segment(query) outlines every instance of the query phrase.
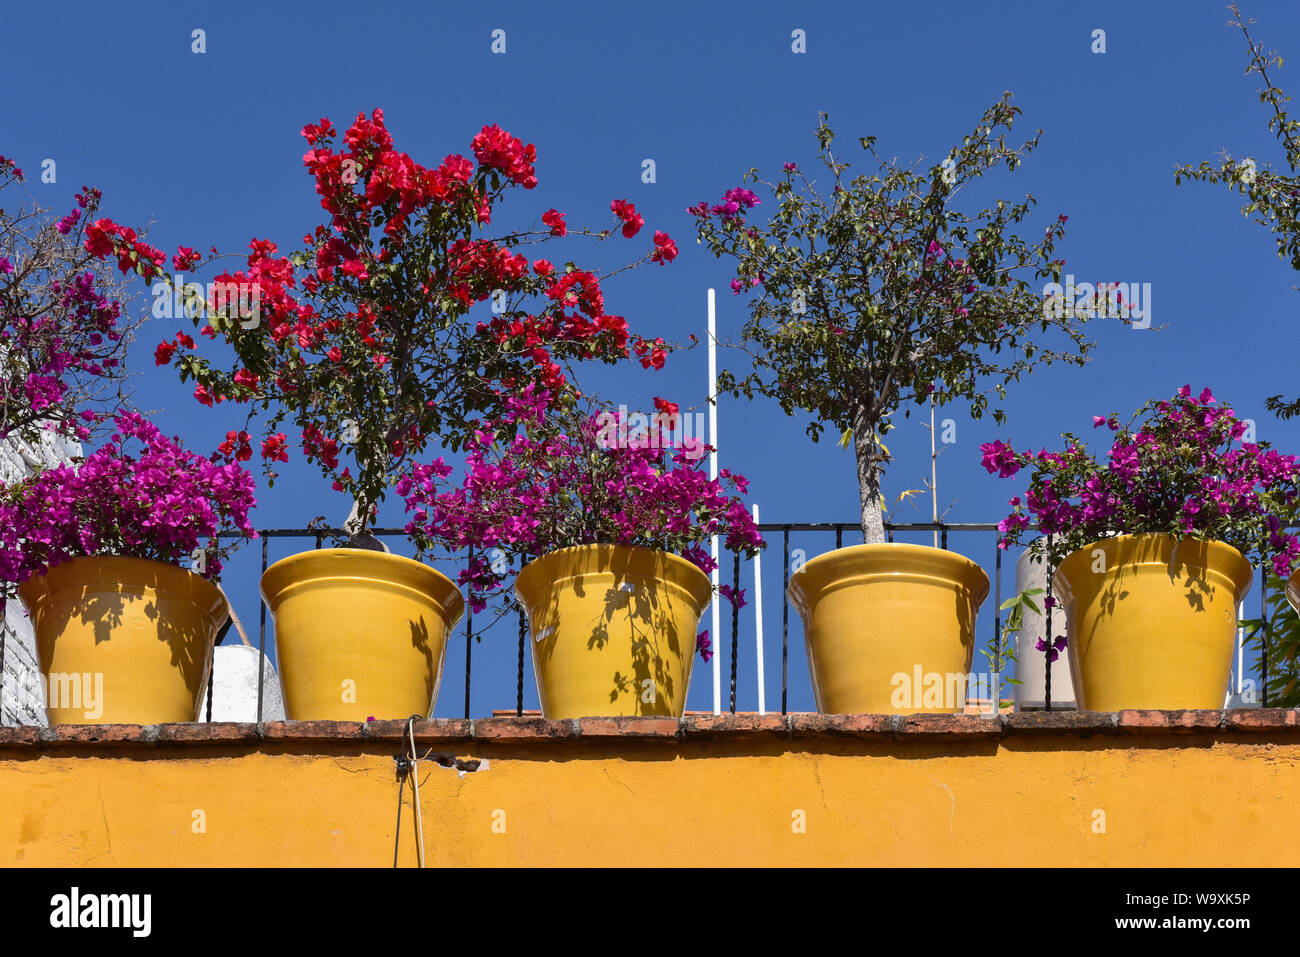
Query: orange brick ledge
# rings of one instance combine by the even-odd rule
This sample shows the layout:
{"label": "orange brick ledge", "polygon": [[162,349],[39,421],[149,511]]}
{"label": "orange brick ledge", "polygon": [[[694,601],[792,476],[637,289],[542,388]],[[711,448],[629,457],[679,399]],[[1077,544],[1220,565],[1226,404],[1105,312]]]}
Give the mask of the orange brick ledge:
{"label": "orange brick ledge", "polygon": [[[551,721],[536,716],[422,720],[413,723],[418,744],[528,743],[648,741],[671,742],[743,737],[807,739],[824,737],[962,742],[1053,735],[1079,736],[1133,734],[1218,735],[1240,733],[1300,733],[1300,709],[1268,708],[1262,709],[1094,712],[1026,712],[992,717],[954,714],[876,715],[828,715],[819,713],[690,715],[679,720],[663,717],[588,718]],[[399,746],[406,734],[405,721],[344,722],[324,721],[287,721],[264,723],[185,723],[154,725],[79,725],[0,727],[0,750],[160,746],[372,742]]]}

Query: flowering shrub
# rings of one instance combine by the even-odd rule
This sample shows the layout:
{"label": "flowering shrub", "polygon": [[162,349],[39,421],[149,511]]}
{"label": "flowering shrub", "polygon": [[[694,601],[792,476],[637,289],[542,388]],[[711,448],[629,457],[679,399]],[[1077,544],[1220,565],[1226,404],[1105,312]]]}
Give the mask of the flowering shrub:
{"label": "flowering shrub", "polygon": [[[82,235],[95,227],[90,223],[102,199],[99,190],[84,186],[75,196],[75,205],[64,216],[26,204],[0,211],[0,438],[12,435],[35,442],[42,428],[80,439],[89,437],[89,426],[97,420],[89,406],[108,395],[119,398],[112,386],[122,384],[122,360],[127,340],[138,321],[126,315],[122,303],[127,301],[125,286],[111,272],[97,269],[97,255],[84,247]],[[21,170],[9,159],[0,155],[0,191],[24,182]]]}
{"label": "flowering shrub", "polygon": [[[1006,93],[945,158],[922,171],[878,154],[872,136],[858,140],[874,170],[849,178],[849,163],[832,150],[833,134],[823,115],[816,135],[827,176],[811,178],[792,162],[770,183],[751,170],[745,180],[767,187],[777,204],[768,223],[756,225],[746,217],[764,201],[746,186],[728,189],[718,203],[691,206],[699,237],[714,254],[735,260],[734,294],[749,293],[749,317],[742,333],[754,370],[739,378],[729,370],[719,375],[719,389],[752,398],[755,393],[775,399],[788,416],[800,410],[813,416],[806,429],[815,442],[825,428],[855,448],[863,536],[868,543],[885,542],[881,481],[890,455],[882,440],[899,408],[914,403],[966,401],[976,419],[988,410],[988,397],[1036,366],[1060,360],[1081,364],[1088,347],[1074,318],[1045,315],[1039,290],[1046,279],[1058,279],[1063,261],[1054,256],[1067,217],[1055,217],[1038,233],[1020,234],[1034,204],[1032,196],[967,213],[954,201],[964,188],[987,193],[978,180],[997,169],[1016,170],[1038,143],[1038,135],[1019,145],[1007,140],[1018,111]],[[1063,351],[1043,347],[1040,333],[1062,332]]]}
{"label": "flowering shrub", "polygon": [[[196,381],[195,396],[202,404],[249,403],[267,414],[260,450],[269,479],[297,442],[280,427],[291,419],[306,457],[355,502],[349,531],[362,533],[391,483],[422,455],[431,439],[459,452],[484,421],[500,421],[510,398],[532,383],[552,396],[568,381],[568,363],[596,360],[612,364],[635,356],[645,368],[663,366],[668,346],[633,335],[624,319],[608,312],[597,272],[524,254],[524,250],[565,236],[586,235],[602,241],[615,230],[589,231],[568,226],[562,213],[551,208],[541,215],[541,228],[503,230],[496,237],[484,234],[508,191],[536,187],[535,148],[495,126],[485,126],[469,144],[474,160],[455,153],[429,168],[396,149],[380,109],[368,116],[360,113],[341,138],[327,118],[302,128],[309,148],[302,159],[328,218],[304,236],[302,250],[286,256],[270,240],[253,240],[245,268],[215,277],[215,283],[256,288],[259,314],[247,322],[217,308],[194,320],[202,335],[225,340],[237,358],[227,372],[193,351],[195,340],[183,333],[157,347],[156,362],[175,366],[183,380]],[[630,202],[615,199],[609,206],[620,235],[637,237],[645,221]],[[160,275],[163,263],[152,252],[136,250],[123,234],[106,228],[95,236],[118,254],[150,260]],[[637,263],[668,263],[678,252],[668,235],[659,232]],[[229,436],[229,449],[250,458],[257,440],[242,430]],[[492,317],[471,322],[470,309],[491,302]]]}
{"label": "flowering shrub", "polygon": [[196,570],[209,580],[219,577],[221,560],[239,541],[238,536],[224,545],[216,539],[219,533],[237,531],[245,538],[257,536],[247,515],[255,503],[253,476],[236,464],[220,464],[185,450],[137,413],[120,412],[111,419],[117,428],[105,445],[77,464],[57,466],[9,487],[0,486],[0,582],[18,584],[79,556],[122,556],[151,559],[176,565],[204,550]]}
{"label": "flowering shrub", "polygon": [[[981,445],[982,462],[988,472],[1011,478],[1024,469],[1033,470],[1026,493],[1009,499],[1013,512],[999,524],[1001,548],[1021,543],[1033,522],[1037,535],[1053,536],[1048,558],[1053,567],[1073,551],[1115,534],[1165,533],[1181,538],[1223,541],[1249,556],[1270,560],[1276,574],[1285,578],[1296,565],[1300,544],[1283,526],[1297,502],[1300,459],[1273,451],[1266,443],[1240,442],[1248,428],[1229,407],[1219,405],[1208,387],[1195,397],[1186,385],[1172,399],[1149,402],[1123,427],[1115,416],[1093,416],[1093,428],[1105,427],[1115,435],[1104,463],[1096,461],[1077,437],[1066,432],[1064,452],[1018,452],[1001,440]],[[1036,538],[1031,547],[1040,554],[1048,550],[1045,538]]]}
{"label": "flowering shrub", "polygon": [[530,389],[518,398],[498,428],[480,431],[470,441],[463,484],[452,488],[445,481],[452,471],[442,460],[416,467],[399,481],[397,490],[414,516],[406,529],[419,547],[475,548],[474,561],[461,573],[460,582],[470,584],[475,611],[513,572],[510,564],[566,547],[594,544],[618,544],[647,547],[682,555],[707,573],[716,567],[705,545],[713,534],[723,536],[729,549],[753,555],[765,545],[741,497],[747,490],[747,480],[724,469],[711,481],[698,450],[686,442],[674,448],[661,443],[611,441],[608,416],[582,415],[574,406],[557,410],[550,395]]}

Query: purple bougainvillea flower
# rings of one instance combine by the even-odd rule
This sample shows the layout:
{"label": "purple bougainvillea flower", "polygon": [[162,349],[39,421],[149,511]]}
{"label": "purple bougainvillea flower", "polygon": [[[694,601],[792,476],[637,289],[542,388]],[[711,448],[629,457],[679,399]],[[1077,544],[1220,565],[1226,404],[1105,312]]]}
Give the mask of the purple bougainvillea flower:
{"label": "purple bougainvillea flower", "polygon": [[713,655],[712,645],[710,637],[710,632],[706,629],[697,636],[697,651],[706,663],[710,662]]}

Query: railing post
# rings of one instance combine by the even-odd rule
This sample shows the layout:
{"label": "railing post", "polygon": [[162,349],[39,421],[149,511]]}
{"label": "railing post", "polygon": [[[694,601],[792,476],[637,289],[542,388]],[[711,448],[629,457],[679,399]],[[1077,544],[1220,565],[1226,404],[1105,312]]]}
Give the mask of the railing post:
{"label": "railing post", "polygon": [[[466,653],[465,676],[464,717],[467,721],[470,717],[471,699],[471,670],[473,639],[473,578],[471,577],[468,589],[468,599],[466,611]],[[468,551],[468,563],[472,570],[474,551],[472,544]]]}
{"label": "railing post", "polygon": [[1053,608],[1051,607],[1053,600],[1053,567],[1051,561],[1052,535],[1047,536],[1047,562],[1046,585],[1044,603],[1044,612],[1046,636],[1044,653],[1045,659],[1045,678],[1044,711],[1052,711],[1051,698],[1052,632]]}
{"label": "railing post", "polygon": [[518,652],[517,667],[517,699],[516,716],[522,716],[523,712],[524,664],[525,645],[527,628],[526,616],[521,605],[519,612]]}
{"label": "railing post", "polygon": [[782,525],[783,539],[783,577],[782,600],[782,679],[781,712],[783,716],[787,714],[788,674],[788,638],[789,600],[788,593],[790,566],[790,525]]}
{"label": "railing post", "polygon": [[995,638],[994,647],[994,688],[993,717],[1000,717],[1000,676],[1002,667],[1001,646],[1001,577],[1002,549],[998,547],[998,532],[994,531],[995,547],[994,603],[993,610]]}
{"label": "railing post", "polygon": [[[265,644],[267,607],[264,600],[260,604],[259,627],[259,667],[257,679],[257,701],[256,720],[258,724],[262,723],[263,710],[265,663]],[[261,571],[264,576],[268,566],[268,555],[269,535],[264,535],[262,539],[261,558]]]}
{"label": "railing post", "polygon": [[731,657],[730,702],[730,713],[734,714],[736,710],[736,701],[738,653],[738,626],[740,575],[740,551],[734,551],[733,558],[732,610],[731,616],[732,632]]}
{"label": "railing post", "polygon": [[1261,675],[1262,679],[1261,706],[1268,707],[1268,682],[1269,648],[1271,641],[1271,623],[1268,615],[1267,600],[1267,591],[1268,581],[1266,568],[1261,567],[1260,571],[1261,579],[1261,618],[1264,628],[1264,639],[1261,649]]}

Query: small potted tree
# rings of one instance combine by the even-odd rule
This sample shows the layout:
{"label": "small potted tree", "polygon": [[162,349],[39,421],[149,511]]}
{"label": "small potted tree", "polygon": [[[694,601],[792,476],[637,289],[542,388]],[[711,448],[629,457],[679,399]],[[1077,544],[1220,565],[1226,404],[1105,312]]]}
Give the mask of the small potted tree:
{"label": "small potted tree", "polygon": [[[988,392],[1003,396],[1005,385],[1040,364],[1059,360],[1081,363],[1087,349],[1075,311],[1044,309],[1042,283],[1059,278],[1062,261],[1053,257],[1067,217],[1059,216],[1032,239],[1018,234],[1035,204],[1031,196],[968,214],[954,205],[963,190],[999,167],[1014,171],[1038,142],[1038,136],[1016,146],[1006,140],[1017,113],[1007,94],[985,113],[974,131],[926,173],[881,158],[871,136],[858,141],[879,171],[848,178],[849,165],[832,151],[833,134],[824,116],[816,134],[828,177],[822,191],[792,162],[776,182],[765,182],[751,169],[745,180],[767,187],[779,205],[768,224],[756,227],[746,217],[761,199],[746,186],[728,190],[720,203],[692,206],[701,240],[717,255],[736,259],[735,294],[752,291],[743,335],[754,369],[743,375],[723,373],[718,386],[730,393],[774,397],[786,413],[809,412],[808,434],[816,441],[827,428],[855,450],[864,542],[813,559],[791,578],[788,594],[802,615],[818,709],[833,712],[956,710],[961,702],[895,705],[896,675],[966,675],[972,658],[974,616],[988,589],[987,575],[972,561],[938,548],[886,542],[881,482],[890,455],[883,441],[900,407],[967,400],[975,418],[989,410]],[[1034,334],[1054,334],[1064,348],[1052,349]]]}
{"label": "small potted tree", "polygon": [[255,535],[247,514],[255,502],[253,476],[235,463],[220,463],[184,450],[136,412],[119,412],[111,419],[116,430],[104,446],[80,462],[51,468],[19,483],[0,488],[0,580],[15,584],[33,619],[50,723],[150,723],[195,721],[217,631],[228,615],[225,597],[212,582],[221,573],[221,558],[244,538]]}
{"label": "small potted tree", "polygon": [[1115,432],[1108,454],[1100,462],[1074,434],[1065,433],[1062,452],[1018,452],[1002,441],[982,445],[984,467],[1007,478],[1032,469],[1026,493],[1011,499],[1012,513],[1000,523],[1004,545],[1021,543],[1033,523],[1038,528],[1030,551],[1054,569],[1053,590],[1067,612],[1069,654],[1077,707],[1089,710],[1221,708],[1224,704],[1238,626],[1236,609],[1251,585],[1253,556],[1285,579],[1300,559],[1300,543],[1282,527],[1300,497],[1298,457],[1281,455],[1263,443],[1241,442],[1248,426],[1206,389],[1196,396],[1184,385],[1172,399],[1149,402],[1123,427],[1116,416],[1094,416],[1093,425]]}
{"label": "small potted tree", "polygon": [[[439,461],[404,478],[399,488],[414,516],[407,530],[422,547],[475,545],[497,553],[495,562],[483,557],[470,569],[472,598],[480,607],[513,576],[515,597],[529,618],[533,661],[543,716],[554,719],[590,716],[683,715],[695,652],[711,658],[709,634],[696,632],[713,594],[707,573],[715,566],[705,546],[713,534],[723,536],[729,549],[753,556],[764,544],[739,494],[748,487],[744,477],[724,470],[711,481],[704,466],[706,448],[696,440],[677,438],[677,406],[659,398],[650,429],[629,429],[617,411],[582,411],[571,389],[566,396],[530,392],[499,422],[491,423],[471,441],[464,482],[457,488],[444,487],[450,469]],[[738,603],[744,599],[723,585],[723,596]]]}
{"label": "small potted tree", "polygon": [[[662,366],[667,346],[631,335],[624,318],[608,313],[597,272],[524,254],[568,235],[635,237],[645,222],[630,202],[613,200],[611,229],[571,231],[563,214],[552,208],[530,222],[489,230],[507,194],[536,187],[535,149],[495,126],[484,127],[470,143],[474,159],[455,154],[428,168],[395,149],[381,110],[359,115],[341,138],[327,119],[302,129],[309,148],[303,159],[328,218],[304,237],[304,249],[284,257],[270,241],[253,240],[246,268],[216,276],[216,288],[252,289],[253,307],[237,311],[212,301],[194,323],[233,349],[235,364],[221,371],[183,333],[158,346],[158,362],[173,364],[204,404],[245,403],[262,416],[261,454],[271,483],[292,442],[280,425],[292,421],[304,454],[353,504],[338,546],[291,556],[267,569],[261,591],[273,613],[287,712],[290,718],[390,718],[429,713],[438,687],[447,634],[463,612],[456,583],[426,565],[388,553],[368,531],[389,489],[431,445],[460,453],[485,421],[499,421],[515,397],[532,384],[552,391],[568,380],[571,364],[587,361],[614,363],[636,356],[646,366]],[[658,232],[635,264],[669,262],[678,252],[668,235]],[[244,429],[228,435],[237,457],[252,457],[255,438]]]}

